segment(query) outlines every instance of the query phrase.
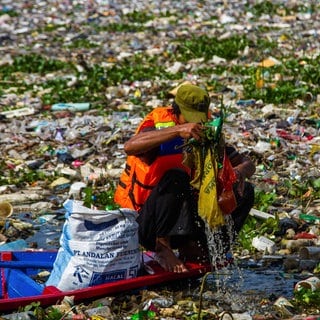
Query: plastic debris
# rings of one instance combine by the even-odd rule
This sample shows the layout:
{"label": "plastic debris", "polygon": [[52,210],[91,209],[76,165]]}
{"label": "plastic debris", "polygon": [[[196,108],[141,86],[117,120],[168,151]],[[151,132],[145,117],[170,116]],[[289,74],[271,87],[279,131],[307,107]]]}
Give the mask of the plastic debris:
{"label": "plastic debris", "polygon": [[279,311],[282,317],[289,317],[294,315],[295,308],[294,307],[289,301],[289,300],[284,297],[279,297],[275,302],[274,304],[275,308]]}
{"label": "plastic debris", "polygon": [[50,110],[55,111],[61,111],[66,110],[76,112],[81,111],[85,111],[89,110],[90,106],[90,103],[57,103],[59,104],[54,104],[52,105]]}
{"label": "plastic debris", "polygon": [[[61,205],[69,197],[79,197],[83,186],[91,187],[96,195],[101,190],[108,190],[122,172],[125,160],[124,143],[132,134],[146,111],[171,102],[178,85],[184,82],[200,84],[207,88],[211,97],[210,110],[214,115],[222,100],[226,107],[225,133],[228,140],[255,160],[258,169],[252,179],[256,187],[256,205],[248,217],[268,226],[254,231],[261,234],[246,249],[242,248],[233,255],[249,268],[262,268],[261,260],[251,261],[253,248],[255,258],[264,257],[266,265],[280,264],[286,271],[295,273],[297,277],[303,272],[315,273],[318,257],[314,250],[319,248],[320,199],[320,137],[318,69],[312,63],[319,55],[319,6],[317,1],[278,1],[270,3],[267,9],[261,1],[248,6],[246,1],[178,2],[126,1],[59,1],[42,2],[4,1],[0,4],[1,46],[0,66],[10,71],[10,76],[1,71],[0,116],[0,133],[1,171],[0,202],[9,202],[12,207],[5,210],[5,219],[0,220],[3,247],[21,249],[31,246],[57,247],[64,215]],[[254,309],[261,307],[264,311],[272,304],[259,301]],[[234,302],[227,307],[241,309],[241,303]],[[175,308],[168,308],[167,315],[175,315]],[[237,317],[249,318],[236,310]],[[264,241],[270,234],[274,242]],[[197,46],[193,46],[192,38],[197,39]],[[290,283],[287,278],[281,289]],[[272,229],[279,220],[278,230]],[[291,93],[293,99],[285,101]],[[296,70],[303,70],[303,76]],[[221,49],[227,44],[228,50]]]}
{"label": "plastic debris", "polygon": [[263,236],[260,236],[258,237],[253,238],[252,245],[252,246],[258,250],[262,251],[266,251],[271,254],[275,252],[276,247],[275,242]]}
{"label": "plastic debris", "polygon": [[302,288],[309,289],[313,291],[320,289],[320,280],[318,277],[314,276],[310,277],[307,278],[307,279],[299,281],[295,286],[295,290],[299,290]]}
{"label": "plastic debris", "polygon": [[16,117],[21,117],[31,115],[35,113],[35,109],[31,107],[26,107],[24,108],[18,109],[6,111],[1,112],[1,115],[5,116],[5,118],[9,118],[8,119]]}
{"label": "plastic debris", "polygon": [[8,202],[0,202],[0,217],[2,218],[6,218],[12,215],[13,209],[12,205]]}
{"label": "plastic debris", "polygon": [[11,241],[11,242],[0,245],[0,251],[12,251],[25,250],[27,247],[28,249],[28,243],[23,239],[17,239],[19,240]]}

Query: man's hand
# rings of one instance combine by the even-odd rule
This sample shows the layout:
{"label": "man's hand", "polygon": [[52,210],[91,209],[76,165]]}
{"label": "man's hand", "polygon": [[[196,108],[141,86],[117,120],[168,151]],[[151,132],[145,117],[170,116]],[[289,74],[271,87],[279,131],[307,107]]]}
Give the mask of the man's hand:
{"label": "man's hand", "polygon": [[186,124],[177,125],[176,127],[181,138],[186,139],[194,138],[195,139],[198,141],[202,139],[204,136],[204,131],[205,127],[201,124],[197,123],[184,123]]}

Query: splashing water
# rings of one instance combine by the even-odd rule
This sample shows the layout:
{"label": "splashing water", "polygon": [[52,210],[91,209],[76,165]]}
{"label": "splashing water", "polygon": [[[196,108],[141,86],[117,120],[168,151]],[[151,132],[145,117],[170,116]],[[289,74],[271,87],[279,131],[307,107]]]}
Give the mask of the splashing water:
{"label": "splashing water", "polygon": [[212,229],[205,221],[205,230],[210,257],[211,262],[214,270],[218,270],[223,266],[228,264],[231,257],[231,249],[234,238],[235,238],[234,233],[234,226],[233,219],[229,216],[225,216],[226,224],[222,227]]}
{"label": "splashing water", "polygon": [[[272,299],[281,296],[292,297],[295,279],[286,277],[281,268],[277,267],[269,268],[262,265],[263,264],[256,263],[254,268],[248,266],[250,265],[243,266],[232,260],[232,244],[235,238],[233,221],[230,216],[226,216],[226,226],[223,228],[212,229],[205,223],[205,227],[210,257],[213,268],[211,273],[206,279],[206,284],[205,299],[213,301],[214,305],[218,308],[224,310],[230,310],[233,312],[246,312],[253,314],[266,311],[267,307],[272,308]],[[268,299],[267,303],[263,302]]]}

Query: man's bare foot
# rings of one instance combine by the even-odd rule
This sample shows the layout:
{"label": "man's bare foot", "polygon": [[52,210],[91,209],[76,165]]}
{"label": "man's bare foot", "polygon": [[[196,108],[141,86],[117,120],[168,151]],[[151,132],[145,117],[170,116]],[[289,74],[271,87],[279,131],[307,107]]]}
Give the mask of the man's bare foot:
{"label": "man's bare foot", "polygon": [[163,268],[167,271],[173,272],[177,273],[188,272],[188,270],[184,264],[177,257],[174,253],[169,244],[169,241],[165,238],[157,238],[156,247],[156,254],[155,259],[161,266]]}

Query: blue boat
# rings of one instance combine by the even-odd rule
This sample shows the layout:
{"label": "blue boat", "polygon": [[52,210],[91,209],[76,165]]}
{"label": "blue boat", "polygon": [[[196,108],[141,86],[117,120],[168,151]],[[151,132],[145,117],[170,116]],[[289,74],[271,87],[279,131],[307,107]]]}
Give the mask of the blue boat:
{"label": "blue boat", "polygon": [[30,304],[33,302],[39,302],[44,307],[57,304],[62,301],[64,297],[73,295],[75,304],[94,298],[96,299],[110,295],[144,287],[146,287],[185,278],[193,278],[200,277],[211,270],[211,264],[189,263],[185,263],[189,271],[184,273],[175,273],[166,271],[155,261],[151,252],[143,252],[143,259],[146,272],[134,278],[105,283],[85,288],[68,291],[62,291],[53,286],[45,286],[45,284],[37,281],[37,275],[41,272],[46,271],[51,272],[58,251],[49,251],[27,250],[25,251],[6,251],[0,252],[0,278],[1,282],[0,295],[0,312],[13,311]]}

